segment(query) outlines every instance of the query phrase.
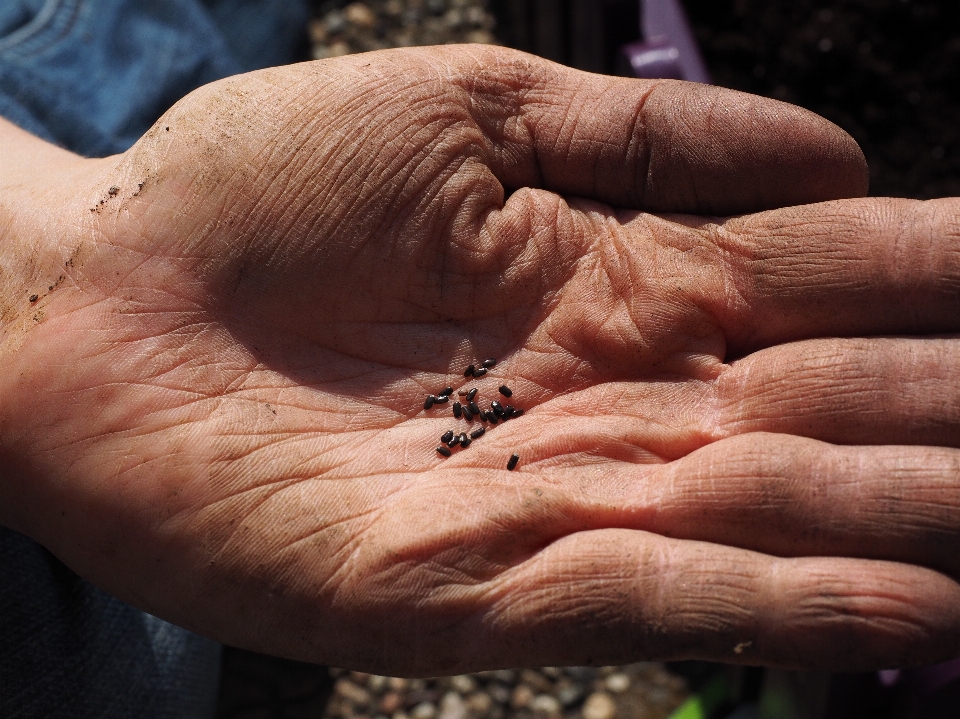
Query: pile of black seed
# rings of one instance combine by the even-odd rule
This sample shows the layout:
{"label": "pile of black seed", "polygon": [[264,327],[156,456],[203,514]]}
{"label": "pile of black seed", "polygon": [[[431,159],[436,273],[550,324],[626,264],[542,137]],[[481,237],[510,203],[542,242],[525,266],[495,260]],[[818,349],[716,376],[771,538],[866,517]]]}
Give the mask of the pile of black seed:
{"label": "pile of black seed", "polygon": [[[505,406],[499,401],[495,400],[490,403],[489,409],[482,409],[477,401],[479,392],[478,388],[474,387],[469,389],[461,389],[456,393],[460,399],[452,402],[452,412],[455,419],[464,420],[472,426],[475,420],[483,424],[469,432],[459,432],[455,429],[450,429],[442,435],[436,451],[444,457],[450,457],[454,448],[468,449],[472,442],[482,437],[487,431],[487,425],[492,427],[498,424],[523,415],[524,411],[509,404]],[[479,365],[471,364],[462,372],[465,378],[479,379],[487,375],[497,364],[496,359],[487,359]],[[454,393],[453,387],[449,386],[436,395],[429,395],[424,402],[424,410],[428,411],[438,406],[450,403]],[[498,392],[506,399],[512,398],[514,392],[506,385],[500,385]],[[520,457],[513,453],[507,464],[507,469],[511,471],[517,466]]]}

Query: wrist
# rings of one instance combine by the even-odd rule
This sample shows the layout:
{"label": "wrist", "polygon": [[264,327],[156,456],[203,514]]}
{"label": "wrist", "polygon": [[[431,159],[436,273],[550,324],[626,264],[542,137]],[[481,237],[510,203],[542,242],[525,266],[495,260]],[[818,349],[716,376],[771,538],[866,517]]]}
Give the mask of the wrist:
{"label": "wrist", "polygon": [[36,329],[57,311],[54,295],[71,284],[71,256],[93,233],[93,219],[84,218],[80,207],[90,203],[90,177],[98,174],[98,160],[87,160],[32,135],[0,118],[0,365],[5,369],[0,375],[0,523],[20,531],[27,531],[23,489],[30,486],[30,458],[24,453],[20,420],[37,409],[24,401],[34,393],[22,391],[23,362]]}
{"label": "wrist", "polygon": [[0,117],[0,258],[0,354],[8,348],[16,327],[22,326],[25,317],[32,316],[48,294],[66,279],[62,269],[79,245],[94,235],[94,218],[89,218],[95,180],[104,161],[86,159],[34,136]]}

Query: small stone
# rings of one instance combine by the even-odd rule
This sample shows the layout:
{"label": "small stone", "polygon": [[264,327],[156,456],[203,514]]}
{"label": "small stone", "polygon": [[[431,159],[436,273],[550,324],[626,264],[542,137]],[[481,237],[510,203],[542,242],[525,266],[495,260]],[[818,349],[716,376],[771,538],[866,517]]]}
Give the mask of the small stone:
{"label": "small stone", "polygon": [[313,44],[317,44],[324,43],[328,37],[328,32],[325,22],[319,19],[312,19],[308,27],[308,32],[310,39]]}
{"label": "small stone", "polygon": [[352,24],[362,28],[374,28],[377,22],[377,17],[373,10],[365,4],[361,2],[354,2],[346,7],[343,12],[346,20]]}
{"label": "small stone", "polygon": [[493,44],[497,41],[491,32],[484,30],[475,30],[468,33],[465,39],[467,43],[478,44]]}
{"label": "small stone", "polygon": [[398,677],[390,677],[388,680],[388,686],[392,691],[403,692],[407,690],[409,686],[409,682],[407,679]]}
{"label": "small stone", "polygon": [[553,716],[561,713],[561,704],[556,698],[548,694],[539,694],[534,700],[531,705],[531,709],[536,713]]}
{"label": "small stone", "polygon": [[326,57],[341,57],[349,54],[352,52],[349,44],[343,41],[337,41],[327,47],[327,53]]}
{"label": "small stone", "polygon": [[[435,719],[437,712],[437,707],[431,702],[422,702],[418,704],[411,710],[410,715],[411,719]],[[587,719],[593,719],[592,717]]]}
{"label": "small stone", "polygon": [[584,704],[582,711],[584,719],[614,719],[617,715],[617,708],[613,699],[610,695],[603,692],[595,692],[589,696]]}
{"label": "small stone", "polygon": [[592,682],[596,676],[597,673],[595,668],[591,667],[574,666],[565,668],[565,673],[578,682],[585,683]]}
{"label": "small stone", "polygon": [[349,679],[345,677],[337,680],[334,689],[336,694],[344,698],[353,704],[359,706],[365,706],[369,704],[371,698],[369,692]]}
{"label": "small stone", "polygon": [[576,684],[569,684],[559,689],[556,694],[558,700],[564,708],[569,708],[576,705],[583,699],[584,691],[582,687]]}
{"label": "small stone", "polygon": [[506,704],[509,702],[511,693],[509,688],[499,683],[492,683],[486,687],[486,690],[491,699],[499,704]]}
{"label": "small stone", "polygon": [[345,29],[347,22],[343,13],[338,10],[332,10],[324,16],[323,20],[326,30],[329,34],[337,34],[341,32]]}
{"label": "small stone", "polygon": [[120,192],[120,188],[117,186],[113,186],[109,188],[108,193],[110,196],[114,196],[118,194]]}
{"label": "small stone", "polygon": [[491,675],[493,679],[508,685],[512,685],[516,683],[517,679],[517,672],[513,670],[505,669],[493,671]]}
{"label": "small stone", "polygon": [[485,717],[490,711],[493,705],[493,699],[487,693],[481,692],[476,692],[468,697],[466,701],[467,706],[471,713],[479,717]]}
{"label": "small stone", "polygon": [[465,24],[465,18],[464,13],[459,9],[453,8],[448,10],[444,16],[444,20],[447,25],[453,29],[457,29],[461,27]]}
{"label": "small stone", "polygon": [[619,694],[625,692],[630,687],[631,681],[629,676],[621,672],[617,672],[607,677],[605,681],[606,688],[611,692]]}
{"label": "small stone", "polygon": [[467,719],[468,713],[467,705],[461,696],[456,692],[451,691],[445,694],[440,704],[438,719]]}
{"label": "small stone", "polygon": [[510,702],[511,707],[515,709],[524,709],[530,706],[536,695],[532,688],[525,684],[518,684],[511,693]]}
{"label": "small stone", "polygon": [[367,688],[376,694],[382,693],[387,686],[388,678],[380,675],[371,675],[367,681]]}
{"label": "small stone", "polygon": [[470,694],[476,690],[476,683],[474,679],[468,675],[459,675],[451,678],[450,683],[451,687],[462,695],[466,695]]}
{"label": "small stone", "polygon": [[403,699],[400,693],[396,691],[389,691],[382,697],[379,708],[381,712],[387,715],[392,715],[402,707]]}
{"label": "small stone", "polygon": [[488,16],[482,7],[476,6],[472,6],[466,10],[466,19],[471,25],[482,26],[488,21]]}
{"label": "small stone", "polygon": [[648,702],[653,705],[665,705],[671,702],[673,695],[669,690],[661,686],[653,686],[648,689],[645,694],[645,697]]}
{"label": "small stone", "polygon": [[422,21],[422,11],[418,8],[408,7],[401,13],[401,21],[403,25],[408,26],[417,27],[421,25]]}
{"label": "small stone", "polygon": [[545,693],[552,692],[553,688],[553,683],[545,676],[541,672],[530,669],[526,669],[522,671],[520,681],[530,685],[540,693]]}

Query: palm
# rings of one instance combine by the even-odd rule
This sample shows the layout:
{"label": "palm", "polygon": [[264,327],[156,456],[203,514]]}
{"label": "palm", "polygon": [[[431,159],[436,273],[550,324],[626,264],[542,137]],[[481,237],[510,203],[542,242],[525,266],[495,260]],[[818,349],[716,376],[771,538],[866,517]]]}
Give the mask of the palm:
{"label": "palm", "polygon": [[[601,591],[611,580],[595,557],[623,551],[621,560],[657,565],[666,540],[637,530],[683,535],[683,520],[656,517],[656,469],[736,432],[721,421],[719,380],[726,358],[813,334],[798,322],[759,327],[757,318],[735,311],[723,237],[698,221],[627,214],[584,200],[566,200],[551,190],[657,210],[733,212],[773,205],[768,182],[728,190],[726,199],[697,199],[724,174],[707,166],[701,179],[670,176],[640,193],[636,179],[659,161],[634,145],[632,125],[612,126],[609,138],[582,136],[545,110],[522,121],[515,116],[525,64],[498,66],[489,52],[474,50],[465,63],[449,53],[381,55],[275,71],[206,88],[168,113],[133,151],[103,164],[101,181],[122,188],[88,214],[102,241],[67,260],[76,291],[51,303],[21,358],[26,387],[55,399],[24,420],[19,434],[42,449],[31,475],[50,479],[46,499],[64,509],[64,526],[80,527],[96,516],[100,527],[81,544],[56,548],[79,571],[148,609],[226,640],[302,657],[397,671],[437,672],[550,658],[557,663],[651,655],[722,654],[731,638],[719,631],[715,647],[681,637],[658,643],[642,613],[625,621],[645,638],[622,643],[623,619],[611,621]],[[434,450],[445,430],[478,428],[452,416],[449,405],[423,411],[426,394],[476,387],[485,407],[505,382],[527,415],[493,427],[469,448],[446,460]],[[585,84],[583,126],[612,102],[611,115],[634,116],[643,103]],[[557,566],[591,578],[595,598],[558,585]],[[809,180],[786,194],[797,202],[831,196],[833,189]],[[487,378],[466,380],[462,368],[490,356],[501,361]],[[560,619],[569,610],[595,643],[580,647]],[[850,187],[857,170],[842,164],[838,187]],[[505,470],[513,452],[523,457],[516,473]],[[717,146],[727,147],[733,127],[718,132]],[[516,191],[504,203],[504,186],[548,188]],[[551,156],[537,144],[567,143]]]}

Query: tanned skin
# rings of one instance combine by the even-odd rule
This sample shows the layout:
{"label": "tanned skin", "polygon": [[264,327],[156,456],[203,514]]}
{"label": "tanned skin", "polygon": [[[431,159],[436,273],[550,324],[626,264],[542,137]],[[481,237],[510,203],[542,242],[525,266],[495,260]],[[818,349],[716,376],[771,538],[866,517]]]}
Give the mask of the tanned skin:
{"label": "tanned skin", "polygon": [[[110,158],[82,159],[0,122],[0,522],[39,541],[84,578],[158,616],[231,644],[305,660],[398,675],[437,675],[504,666],[608,663],[689,657],[794,667],[850,670],[933,662],[960,653],[960,339],[960,202],[861,199],[868,177],[861,152],[842,130],[796,107],[713,87],[592,76],[505,49],[464,46],[373,53],[252,73],[203,87],[177,104],[129,151]],[[445,405],[423,410],[426,395],[476,385],[487,404],[505,383],[524,414],[444,459],[435,449],[443,432],[472,429]],[[462,369],[491,356],[500,362],[485,378],[465,382]]]}

